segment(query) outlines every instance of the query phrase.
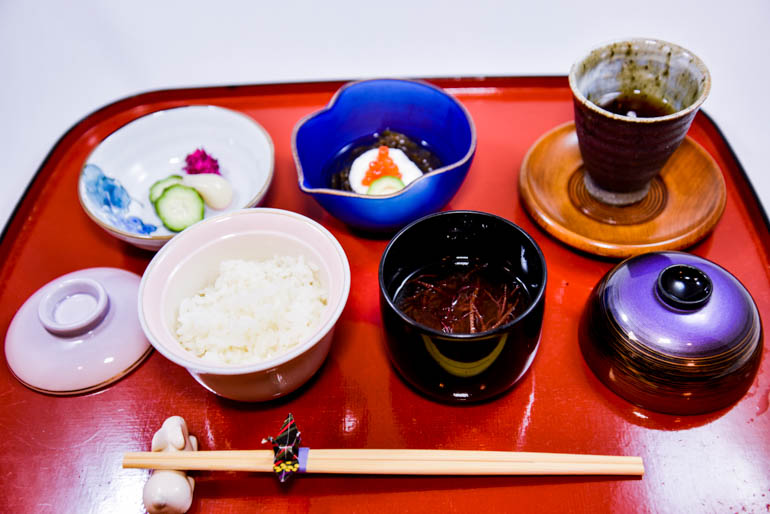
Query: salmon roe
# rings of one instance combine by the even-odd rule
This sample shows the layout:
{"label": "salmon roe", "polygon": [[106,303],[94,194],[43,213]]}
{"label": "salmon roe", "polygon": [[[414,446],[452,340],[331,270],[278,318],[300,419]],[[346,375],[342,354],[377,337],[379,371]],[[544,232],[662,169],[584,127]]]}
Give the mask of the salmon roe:
{"label": "salmon roe", "polygon": [[369,163],[369,167],[362,181],[362,185],[370,185],[375,181],[385,176],[391,176],[401,179],[401,174],[397,166],[389,155],[389,146],[381,145],[378,149],[377,159]]}

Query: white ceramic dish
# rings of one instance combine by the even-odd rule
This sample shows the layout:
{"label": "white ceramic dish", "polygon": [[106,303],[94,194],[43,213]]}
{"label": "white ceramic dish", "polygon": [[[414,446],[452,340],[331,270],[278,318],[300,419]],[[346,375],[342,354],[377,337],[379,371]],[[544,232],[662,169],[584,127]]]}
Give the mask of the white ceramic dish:
{"label": "white ceramic dish", "polygon": [[[272,180],[274,164],[274,149],[272,141],[265,129],[248,116],[225,108],[204,105],[182,107],[155,112],[132,121],[107,137],[89,156],[79,178],[78,192],[81,205],[91,219],[113,236],[145,249],[157,250],[176,234],[164,227],[149,199],[149,188],[156,181],[173,174],[184,175],[185,157],[201,147],[218,161],[221,175],[232,185],[233,197],[228,207],[219,211],[205,207],[205,218],[259,204],[266,194]],[[103,187],[98,188],[97,179]]]}
{"label": "white ceramic dish", "polygon": [[[350,287],[350,267],[344,251],[332,234],[317,222],[293,212],[267,208],[257,208],[238,211],[214,217],[191,226],[173,239],[157,253],[146,269],[139,288],[139,317],[142,328],[150,342],[160,353],[173,362],[186,368],[193,378],[207,389],[223,397],[243,401],[265,401],[288,394],[302,385],[318,370],[328,354],[336,323],[346,303]],[[301,256],[318,266],[321,283],[327,294],[327,305],[313,334],[286,353],[258,363],[239,365],[213,364],[202,360],[184,349],[174,335],[180,302],[216,280],[219,270],[219,263],[227,259],[266,260],[276,255]]]}

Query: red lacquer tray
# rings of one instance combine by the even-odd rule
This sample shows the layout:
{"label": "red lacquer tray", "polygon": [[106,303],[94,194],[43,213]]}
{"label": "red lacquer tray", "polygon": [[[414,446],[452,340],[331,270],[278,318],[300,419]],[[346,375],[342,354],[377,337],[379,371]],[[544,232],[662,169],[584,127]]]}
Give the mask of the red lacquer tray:
{"label": "red lacquer tray", "polygon": [[[612,394],[589,372],[577,345],[577,323],[590,290],[614,262],[575,252],[537,228],[520,206],[517,177],[526,150],[546,131],[573,118],[567,78],[446,79],[433,81],[456,95],[470,110],[478,130],[478,151],[465,184],[446,208],[485,210],[512,220],[534,236],[545,254],[549,272],[542,343],[531,370],[512,391],[488,403],[470,406],[451,406],[430,402],[405,385],[390,366],[384,350],[378,306],[377,266],[387,241],[362,238],[345,227],[299,191],[289,143],[293,126],[301,117],[324,106],[341,83],[325,83],[212,88],[154,92],[122,100],[88,116],[65,135],[53,149],[20,204],[0,243],[0,325],[4,334],[15,312],[36,289],[62,274],[87,267],[114,266],[141,274],[153,255],[110,237],[83,213],[77,201],[77,176],[88,154],[106,136],[129,121],[151,111],[187,104],[213,104],[244,112],[268,129],[276,146],[275,180],[265,205],[301,212],[321,222],[336,235],[350,259],[353,286],[327,362],[308,384],[289,397],[265,404],[244,404],[223,400],[204,390],[183,370],[156,353],[121,381],[97,393],[64,399],[32,392],[14,379],[6,365],[0,366],[0,512],[142,512],[142,488],[149,472],[120,469],[122,453],[149,449],[152,434],[169,414],[183,415],[204,449],[257,449],[263,436],[275,434],[288,411],[295,414],[306,445],[318,448],[413,448],[510,450],[641,455],[648,471],[641,480],[610,477],[425,477],[300,476],[285,488],[269,475],[218,472],[198,473],[192,512],[386,511],[689,512],[765,511],[770,508],[770,371],[765,358],[748,395],[730,408],[708,415],[678,418],[639,409]],[[734,155],[712,121],[699,113],[689,134],[717,160],[727,184],[727,207],[713,234],[690,250],[731,270],[748,288],[766,321],[770,310],[770,237],[764,215]]]}

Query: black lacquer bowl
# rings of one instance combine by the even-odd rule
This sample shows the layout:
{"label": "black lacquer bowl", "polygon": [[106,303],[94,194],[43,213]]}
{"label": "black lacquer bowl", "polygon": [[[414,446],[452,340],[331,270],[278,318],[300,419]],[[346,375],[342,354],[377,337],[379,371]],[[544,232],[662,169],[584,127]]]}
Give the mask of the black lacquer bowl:
{"label": "black lacquer bowl", "polygon": [[580,328],[580,347],[588,365],[602,382],[614,392],[632,403],[654,411],[680,415],[706,413],[726,407],[741,398],[752,384],[761,358],[763,343],[761,320],[755,304],[745,287],[729,272],[712,262],[690,254],[678,252],[653,252],[628,259],[611,270],[596,286],[585,309]]}
{"label": "black lacquer bowl", "polygon": [[[482,401],[508,390],[525,374],[533,360],[539,344],[543,317],[546,280],[546,263],[540,248],[529,235],[513,223],[494,215],[472,211],[449,211],[423,217],[404,228],[392,239],[382,256],[379,271],[381,313],[385,329],[387,351],[394,366],[405,380],[419,391],[436,400],[454,403]],[[427,266],[440,261],[449,261],[461,265],[466,262],[481,262],[514,278],[524,292],[522,308],[513,320],[472,333],[449,333],[415,321],[397,305],[396,297],[404,283]]]}

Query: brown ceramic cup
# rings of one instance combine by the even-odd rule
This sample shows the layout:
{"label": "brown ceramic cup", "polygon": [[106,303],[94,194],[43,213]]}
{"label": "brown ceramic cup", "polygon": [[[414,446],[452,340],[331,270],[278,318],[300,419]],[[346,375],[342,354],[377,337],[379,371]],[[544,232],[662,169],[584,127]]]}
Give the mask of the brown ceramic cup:
{"label": "brown ceramic cup", "polygon": [[697,111],[709,93],[711,81],[709,71],[699,58],[684,48],[664,41],[648,39],[629,39],[608,44],[592,50],[572,66],[569,76],[569,83],[573,94],[575,123],[579,146],[585,166],[584,181],[589,194],[606,204],[625,205],[637,202],[644,198],[653,179],[683,140]]}

